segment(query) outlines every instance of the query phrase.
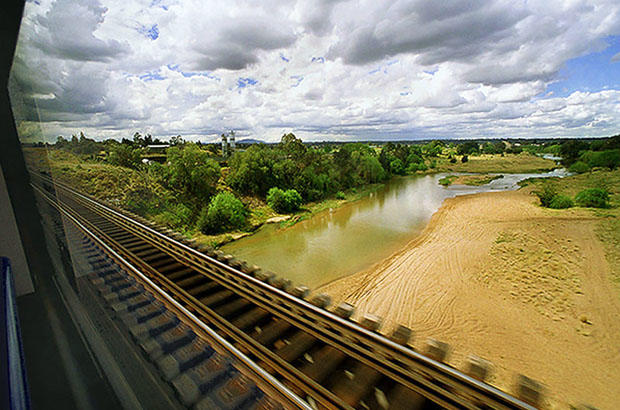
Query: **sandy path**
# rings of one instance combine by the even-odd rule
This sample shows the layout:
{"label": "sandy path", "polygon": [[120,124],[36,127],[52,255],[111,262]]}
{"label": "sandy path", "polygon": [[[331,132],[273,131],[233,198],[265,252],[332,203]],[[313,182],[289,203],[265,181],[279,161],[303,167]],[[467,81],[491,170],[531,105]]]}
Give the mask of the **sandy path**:
{"label": "sandy path", "polygon": [[480,194],[448,199],[419,238],[411,242],[400,251],[366,271],[339,280],[320,288],[334,297],[336,303],[345,300],[355,305],[359,316],[369,311],[385,318],[383,332],[388,333],[398,324],[409,326],[415,333],[414,347],[422,348],[427,336],[449,342],[454,350],[448,362],[460,368],[470,352],[494,362],[495,370],[491,383],[510,392],[517,373],[523,373],[545,384],[552,398],[549,406],[586,403],[604,409],[614,409],[620,402],[620,292],[612,283],[603,247],[595,233],[597,221],[585,210],[551,211],[534,205],[535,199],[525,190]]}

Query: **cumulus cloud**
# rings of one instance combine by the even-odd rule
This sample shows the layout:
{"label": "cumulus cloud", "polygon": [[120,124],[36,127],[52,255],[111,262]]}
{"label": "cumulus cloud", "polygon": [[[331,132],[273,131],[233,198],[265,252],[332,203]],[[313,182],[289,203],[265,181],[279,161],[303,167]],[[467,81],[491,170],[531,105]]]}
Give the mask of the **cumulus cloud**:
{"label": "cumulus cloud", "polygon": [[103,40],[96,37],[93,32],[104,20],[104,15],[108,9],[103,7],[98,0],[81,1],[77,3],[70,0],[56,0],[44,15],[39,16],[36,20],[40,35],[33,39],[34,44],[46,53],[65,59],[80,61],[109,61],[113,58],[129,51],[128,44],[114,40]]}
{"label": "cumulus cloud", "polygon": [[11,78],[11,95],[20,100],[17,118],[21,128],[30,138],[38,128],[47,139],[83,131],[96,138],[122,138],[139,131],[163,137],[180,134],[189,139],[214,140],[223,130],[236,129],[239,135],[274,141],[290,130],[305,139],[407,138],[521,136],[609,135],[617,132],[620,122],[617,113],[620,90],[589,91],[569,88],[561,98],[550,94],[547,87],[560,80],[558,72],[572,59],[604,50],[610,37],[620,35],[620,5],[614,0],[571,2],[557,0],[537,1],[480,0],[431,2],[420,0],[333,0],[263,1],[233,0],[226,2],[199,0],[154,1],[146,4],[124,0],[42,0],[27,3]]}

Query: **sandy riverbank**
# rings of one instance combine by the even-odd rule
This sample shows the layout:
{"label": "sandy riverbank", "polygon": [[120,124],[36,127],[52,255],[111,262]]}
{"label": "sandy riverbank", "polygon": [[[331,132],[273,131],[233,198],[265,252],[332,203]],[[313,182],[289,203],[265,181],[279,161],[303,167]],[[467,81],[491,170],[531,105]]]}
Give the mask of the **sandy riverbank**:
{"label": "sandy riverbank", "polygon": [[525,189],[519,191],[479,194],[448,199],[435,215],[421,236],[408,244],[400,251],[368,270],[325,285],[321,289],[334,297],[336,303],[345,300],[355,305],[359,316],[368,311],[385,318],[384,332],[388,333],[401,322],[414,330],[416,336],[413,345],[421,349],[427,337],[433,337],[450,343],[453,349],[449,362],[461,369],[467,354],[474,353],[493,362],[496,369],[490,383],[510,392],[517,373],[522,373],[545,384],[552,398],[551,405],[587,403],[602,409],[612,409],[618,404],[620,393],[620,291],[611,281],[603,246],[595,232],[597,221],[589,211],[579,209],[559,211],[543,209],[535,205],[536,199]]}

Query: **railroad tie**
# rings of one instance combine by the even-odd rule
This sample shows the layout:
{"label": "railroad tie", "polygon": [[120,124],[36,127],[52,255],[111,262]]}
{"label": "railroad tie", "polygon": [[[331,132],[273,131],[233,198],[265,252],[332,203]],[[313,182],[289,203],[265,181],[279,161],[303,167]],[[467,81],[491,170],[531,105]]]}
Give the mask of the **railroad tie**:
{"label": "railroad tie", "polygon": [[142,293],[135,296],[124,301],[115,303],[110,305],[113,310],[118,313],[131,312],[135,310],[148,305],[154,301],[153,296],[149,293]]}
{"label": "railroad tie", "polygon": [[247,299],[239,298],[227,304],[218,307],[214,309],[218,315],[226,318],[231,316],[251,305],[251,303]]}
{"label": "railroad tie", "polygon": [[141,347],[148,356],[154,361],[158,360],[162,356],[170,353],[192,342],[196,338],[196,334],[186,325],[181,323],[171,329],[162,333],[156,337],[151,339],[148,339],[140,343]]}
{"label": "railroad tie", "polygon": [[476,379],[481,381],[485,381],[488,377],[491,371],[491,367],[492,367],[490,362],[479,357],[474,355],[468,355],[466,363],[466,374]]}
{"label": "railroad tie", "polygon": [[207,282],[199,285],[187,290],[190,295],[197,297],[201,297],[203,296],[210,291],[220,286],[216,281],[209,281]]}
{"label": "railroad tie", "polygon": [[347,355],[344,353],[328,345],[324,346],[317,352],[311,356],[312,361],[305,364],[301,367],[302,372],[304,373],[314,380],[320,383],[324,380],[346,359]]}
{"label": "railroad tie", "polygon": [[179,319],[172,313],[166,310],[165,312],[143,323],[129,327],[129,330],[134,339],[140,342],[150,337],[155,337],[177,325],[179,323]]}
{"label": "railroad tie", "polygon": [[399,325],[390,336],[390,340],[394,342],[408,347],[409,343],[411,342],[413,337],[413,333],[411,329],[403,325]]}
{"label": "railroad tie", "polygon": [[437,340],[432,338],[427,339],[425,355],[436,361],[441,362],[445,362],[448,356],[450,348],[448,344]]}
{"label": "railroad tie", "polygon": [[207,410],[225,408],[241,408],[245,407],[250,403],[257,401],[263,398],[264,394],[258,390],[255,384],[247,377],[240,374],[228,380],[218,389],[209,393],[194,406],[195,410]]}
{"label": "railroad tie", "polygon": [[153,318],[163,313],[165,310],[164,306],[158,301],[152,301],[152,302],[142,307],[129,312],[124,313],[119,315],[120,319],[129,327],[144,323]]}
{"label": "railroad tie", "polygon": [[298,331],[289,339],[289,343],[282,346],[275,351],[276,354],[289,362],[292,362],[308,351],[318,341],[315,337],[303,331]]}
{"label": "railroad tie", "polygon": [[156,363],[165,379],[170,381],[183,372],[199,364],[210,357],[214,352],[213,348],[208,345],[204,340],[196,338],[190,343],[158,359]]}
{"label": "railroad tie", "polygon": [[104,299],[110,304],[121,302],[128,299],[138,295],[144,292],[144,287],[141,285],[132,285],[116,292],[112,292],[103,295]]}
{"label": "railroad tie", "polygon": [[427,406],[429,402],[424,396],[402,385],[398,384],[390,390],[386,396],[386,403],[388,408],[393,409],[405,409],[414,410],[421,409]]}
{"label": "railroad tie", "polygon": [[267,346],[270,345],[278,339],[284,334],[292,327],[287,321],[280,319],[273,319],[263,328],[255,328],[253,332],[249,335],[260,343]]}
{"label": "railroad tie", "polygon": [[381,373],[370,367],[358,361],[350,373],[351,377],[347,377],[345,376],[336,381],[331,391],[348,404],[355,407],[363,398],[373,391],[374,387],[381,378]]}
{"label": "railroad tie", "polygon": [[209,392],[221,384],[224,380],[237,372],[231,365],[230,359],[216,352],[208,359],[199,365],[181,374],[172,380],[172,385],[182,403],[189,407],[198,401],[201,396]]}
{"label": "railroad tie", "polygon": [[271,314],[263,308],[257,306],[248,311],[237,318],[233,319],[232,322],[233,325],[241,330],[246,330],[251,327],[262,321],[262,320],[266,318]]}
{"label": "railroad tie", "polygon": [[217,304],[228,298],[234,294],[234,292],[228,289],[224,289],[224,290],[219,291],[211,295],[201,298],[200,301],[202,303],[206,306],[209,306]]}
{"label": "railroad tie", "polygon": [[535,407],[540,407],[542,403],[543,395],[543,386],[536,381],[530,378],[520,374],[517,378],[516,389],[517,397],[521,400]]}

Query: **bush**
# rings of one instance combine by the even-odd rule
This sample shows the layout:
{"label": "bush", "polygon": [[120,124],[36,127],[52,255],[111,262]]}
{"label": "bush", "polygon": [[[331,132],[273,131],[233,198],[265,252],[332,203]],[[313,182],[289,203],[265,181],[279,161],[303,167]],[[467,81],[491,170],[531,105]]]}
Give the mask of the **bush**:
{"label": "bush", "polygon": [[300,194],[296,190],[292,189],[285,191],[276,187],[272,187],[267,194],[267,202],[272,209],[279,213],[289,213],[298,210],[303,202]]}
{"label": "bush", "polygon": [[468,162],[468,157],[469,156],[465,155],[461,158],[461,162],[464,163]]}
{"label": "bush", "polygon": [[242,228],[246,221],[246,211],[241,201],[231,193],[227,192],[220,192],[211,200],[208,206],[203,208],[197,222],[198,228],[204,233],[216,233],[228,230]]}
{"label": "bush", "polygon": [[131,146],[124,144],[120,144],[112,149],[108,158],[108,162],[113,165],[125,167],[130,168],[138,168],[141,162],[142,149],[135,149]]}
{"label": "bush", "polygon": [[609,208],[609,195],[607,191],[603,189],[595,188],[590,188],[584,190],[580,192],[576,195],[575,200],[578,205],[583,207],[604,208]]}
{"label": "bush", "polygon": [[556,209],[563,209],[570,208],[574,206],[573,200],[569,197],[564,195],[556,195],[551,201],[549,205],[549,208]]}
{"label": "bush", "polygon": [[547,182],[542,185],[542,189],[533,192],[540,200],[542,207],[550,207],[552,201],[557,194],[557,192],[554,186]]}
{"label": "bush", "polygon": [[411,163],[407,168],[407,173],[412,174],[416,172],[417,171],[426,171],[428,168],[425,163],[421,162],[423,163]]}
{"label": "bush", "polygon": [[346,197],[345,193],[342,191],[338,191],[336,194],[336,199],[340,200],[344,200]]}
{"label": "bush", "polygon": [[582,161],[577,161],[569,167],[569,171],[573,173],[577,173],[579,174],[584,173],[590,170],[590,169],[589,165]]}

